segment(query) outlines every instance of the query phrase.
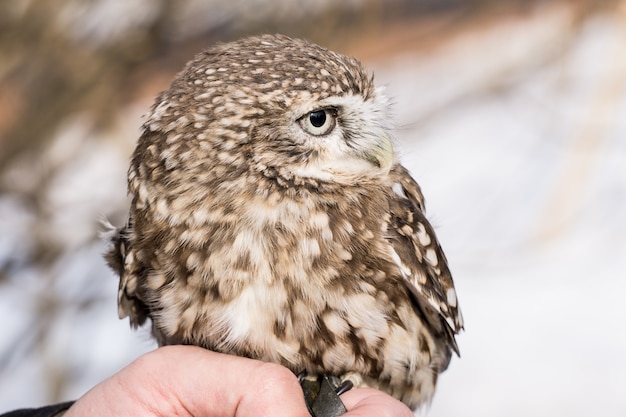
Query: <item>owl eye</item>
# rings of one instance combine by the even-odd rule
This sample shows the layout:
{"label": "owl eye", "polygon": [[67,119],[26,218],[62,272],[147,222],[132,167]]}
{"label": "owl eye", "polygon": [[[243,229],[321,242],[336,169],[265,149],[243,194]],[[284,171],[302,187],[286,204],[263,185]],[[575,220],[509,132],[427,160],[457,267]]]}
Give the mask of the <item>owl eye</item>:
{"label": "owl eye", "polygon": [[321,109],[319,110],[313,111],[305,115],[299,119],[300,126],[308,133],[315,136],[321,136],[326,135],[332,131],[336,123],[336,118],[334,109]]}

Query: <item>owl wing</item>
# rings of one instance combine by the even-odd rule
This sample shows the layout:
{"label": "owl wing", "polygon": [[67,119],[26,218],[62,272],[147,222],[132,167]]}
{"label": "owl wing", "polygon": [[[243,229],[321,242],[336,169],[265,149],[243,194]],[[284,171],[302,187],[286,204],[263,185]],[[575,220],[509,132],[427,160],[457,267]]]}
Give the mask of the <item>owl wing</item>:
{"label": "owl wing", "polygon": [[446,258],[438,242],[434,231],[424,214],[424,200],[419,186],[404,167],[397,165],[391,173],[394,181],[393,192],[390,198],[390,222],[388,230],[393,248],[398,256],[395,260],[404,274],[406,285],[415,299],[416,307],[423,314],[433,330],[447,338],[452,348],[459,354],[454,335],[463,330],[463,319],[458,303],[453,281],[448,267]]}

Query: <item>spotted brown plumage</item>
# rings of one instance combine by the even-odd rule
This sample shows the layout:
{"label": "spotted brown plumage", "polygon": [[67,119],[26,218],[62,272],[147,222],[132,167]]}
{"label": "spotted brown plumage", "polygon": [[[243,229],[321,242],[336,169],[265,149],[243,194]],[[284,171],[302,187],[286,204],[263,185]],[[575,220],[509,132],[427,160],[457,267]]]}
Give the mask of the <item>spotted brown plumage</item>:
{"label": "spotted brown plumage", "polygon": [[419,186],[397,161],[391,145],[387,98],[373,85],[373,78],[359,62],[308,42],[279,35],[264,35],[214,47],[196,56],[157,99],[146,120],[129,169],[129,192],[132,197],[128,224],[114,233],[107,261],[120,276],[119,315],[139,327],[150,317],[153,333],[160,344],[192,344],[218,351],[282,364],[297,373],[332,375],[386,391],[414,408],[432,398],[438,374],[447,368],[453,350],[458,352],[454,336],[464,327],[447,261],[424,214],[424,202]]}

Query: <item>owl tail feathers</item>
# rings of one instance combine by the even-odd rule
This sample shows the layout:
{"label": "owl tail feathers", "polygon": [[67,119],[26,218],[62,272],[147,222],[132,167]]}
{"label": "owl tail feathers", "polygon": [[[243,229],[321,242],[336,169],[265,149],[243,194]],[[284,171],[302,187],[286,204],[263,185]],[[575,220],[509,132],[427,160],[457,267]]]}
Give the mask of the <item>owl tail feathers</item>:
{"label": "owl tail feathers", "polygon": [[326,375],[312,377],[307,375],[299,377],[301,386],[303,391],[308,410],[312,417],[337,417],[347,412],[347,410],[339,397],[339,395],[348,390],[352,387],[352,383],[348,379],[339,385],[337,378]]}
{"label": "owl tail feathers", "polygon": [[120,319],[130,317],[131,328],[136,328],[144,324],[148,316],[148,311],[147,307],[142,300],[138,298],[135,292],[137,285],[137,278],[136,274],[132,272],[135,268],[131,249],[128,238],[130,231],[130,222],[125,226],[117,228],[105,219],[100,220],[102,230],[99,237],[107,242],[108,247],[104,255],[105,260],[109,266],[120,278],[118,292],[118,315]]}
{"label": "owl tail feathers", "polygon": [[104,253],[104,257],[109,267],[121,277],[123,270],[125,253],[123,253],[121,249],[125,251],[125,247],[120,247],[121,241],[121,235],[124,228],[117,228],[111,224],[109,220],[105,218],[101,218],[99,222],[101,228],[99,233],[99,237],[106,242],[107,246],[106,252]]}

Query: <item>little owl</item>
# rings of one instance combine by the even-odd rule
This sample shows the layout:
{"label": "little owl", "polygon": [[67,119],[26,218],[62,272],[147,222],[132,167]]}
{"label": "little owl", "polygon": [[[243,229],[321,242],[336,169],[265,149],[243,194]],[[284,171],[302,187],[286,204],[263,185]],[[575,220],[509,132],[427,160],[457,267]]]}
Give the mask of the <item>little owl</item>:
{"label": "little owl", "polygon": [[107,261],[119,275],[119,313],[137,327],[149,319],[159,345],[190,344],[225,353],[281,364],[305,379],[325,376],[337,383],[374,387],[390,394],[414,409],[432,397],[439,374],[447,368],[452,352],[458,352],[454,336],[464,327],[447,261],[425,214],[422,190],[396,158],[390,138],[389,103],[360,62],[308,42],[279,35],[264,35],[215,46],[196,56],[157,99],[146,120],[128,172],[128,186],[132,199],[127,226],[114,231]]}

